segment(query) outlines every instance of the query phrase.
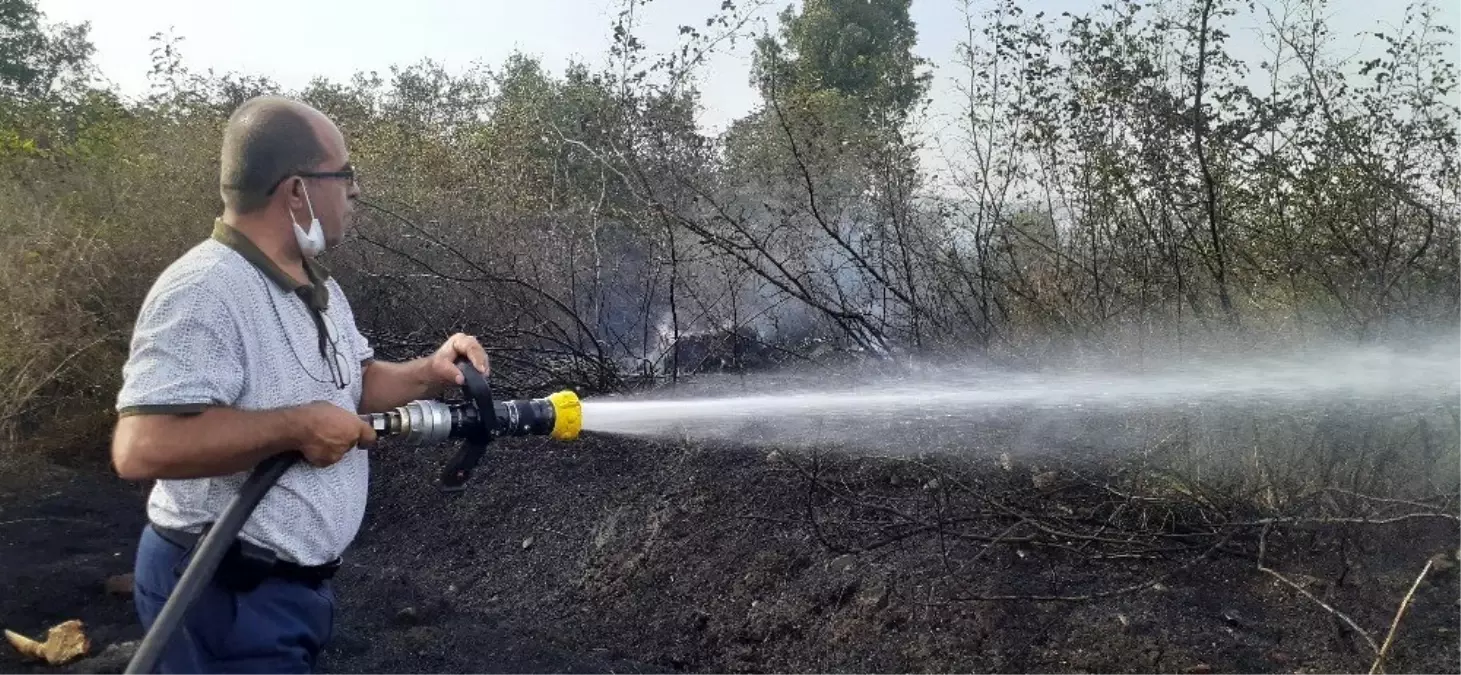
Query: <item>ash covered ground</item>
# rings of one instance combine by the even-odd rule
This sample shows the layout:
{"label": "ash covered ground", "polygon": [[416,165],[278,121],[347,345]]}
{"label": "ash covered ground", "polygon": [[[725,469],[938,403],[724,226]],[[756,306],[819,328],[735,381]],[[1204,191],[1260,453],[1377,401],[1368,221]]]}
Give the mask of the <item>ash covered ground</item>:
{"label": "ash covered ground", "polygon": [[[1349,522],[1269,525],[1214,521],[1239,512],[1216,501],[1179,497],[1169,485],[1150,481],[1135,495],[1124,454],[1135,445],[1128,426],[1053,425],[1039,428],[1011,421],[930,440],[938,451],[871,453],[809,442],[780,447],[699,440],[643,440],[589,433],[573,445],[535,439],[502,441],[490,451],[471,490],[455,496],[438,493],[431,482],[450,449],[383,447],[373,453],[372,507],[337,585],[342,610],[322,668],[337,672],[744,672],[784,671],[1335,672],[1367,670],[1375,654],[1365,639],[1294,587],[1343,612],[1379,643],[1420,569],[1432,560],[1387,654],[1389,672],[1458,672],[1455,501],[1369,505],[1372,524]],[[62,668],[22,662],[8,646],[0,660],[3,671],[120,672],[126,643],[141,637],[129,598],[106,589],[106,578],[129,571],[148,486],[115,479],[100,448],[86,455],[14,460],[0,472],[0,560],[9,580],[0,612],[2,626],[35,637],[62,619],[83,619],[94,657]],[[1292,584],[1258,568],[1260,541],[1265,564]]]}

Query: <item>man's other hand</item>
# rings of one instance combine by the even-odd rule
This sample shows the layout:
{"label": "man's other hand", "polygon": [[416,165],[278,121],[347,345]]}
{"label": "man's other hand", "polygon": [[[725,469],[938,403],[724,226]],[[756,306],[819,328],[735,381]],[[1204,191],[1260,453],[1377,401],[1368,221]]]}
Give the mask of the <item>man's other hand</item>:
{"label": "man's other hand", "polygon": [[327,467],[341,460],[346,453],[356,446],[368,448],[375,444],[376,435],[371,426],[357,415],[337,405],[321,401],[317,401],[297,408],[297,428],[299,435],[299,450],[309,463],[317,467]]}
{"label": "man's other hand", "polygon": [[436,380],[436,384],[443,386],[464,384],[464,379],[456,363],[461,358],[466,357],[484,377],[490,375],[490,366],[488,357],[484,349],[475,337],[461,333],[456,333],[449,338],[437,351],[428,358],[428,371]]}
{"label": "man's other hand", "polygon": [[122,416],[113,434],[112,461],[119,475],[127,480],[184,479],[227,475],[249,470],[268,457],[284,452],[299,451],[313,466],[324,467],[338,462],[354,447],[372,447],[376,441],[375,431],[362,418],[337,405],[320,401],[304,405],[266,410],[243,410],[222,406],[209,407],[196,414],[141,414]]}

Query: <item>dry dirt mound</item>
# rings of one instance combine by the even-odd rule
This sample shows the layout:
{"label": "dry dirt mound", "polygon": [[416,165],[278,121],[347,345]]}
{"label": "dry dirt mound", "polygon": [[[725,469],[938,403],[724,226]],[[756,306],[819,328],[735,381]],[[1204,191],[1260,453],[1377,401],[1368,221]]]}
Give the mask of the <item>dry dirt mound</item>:
{"label": "dry dirt mound", "polygon": [[[1339,672],[1368,670],[1374,652],[1364,638],[1306,596],[1257,567],[1257,544],[1262,537],[1266,565],[1353,620],[1376,642],[1382,641],[1400,600],[1430,556],[1458,548],[1456,521],[1426,516],[1389,524],[1288,527],[1205,522],[1212,512],[1112,490],[1100,466],[1001,464],[997,457],[865,458],[589,437],[574,445],[511,441],[491,449],[478,479],[466,494],[441,495],[430,484],[447,450],[382,448],[375,455],[372,508],[338,586],[343,610],[323,668],[338,672],[1016,671]],[[145,497],[143,487],[122,483],[95,461],[92,466],[13,465],[0,483],[0,564],[14,581],[0,606],[0,625],[31,635],[69,617],[85,620],[96,651],[140,637],[128,599],[106,594],[104,579],[128,570]],[[1445,555],[1417,590],[1389,652],[1389,672],[1457,672],[1457,571]],[[56,670],[22,663],[6,653],[0,671]],[[93,661],[91,671],[121,668]]]}

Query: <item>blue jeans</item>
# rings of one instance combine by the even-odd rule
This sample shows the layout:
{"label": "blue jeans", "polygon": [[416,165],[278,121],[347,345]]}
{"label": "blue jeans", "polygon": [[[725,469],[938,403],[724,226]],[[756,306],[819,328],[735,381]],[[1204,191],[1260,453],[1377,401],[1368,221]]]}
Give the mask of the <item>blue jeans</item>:
{"label": "blue jeans", "polygon": [[[315,586],[271,577],[247,593],[234,592],[212,581],[190,607],[159,659],[158,668],[161,673],[305,673],[314,671],[319,654],[333,634],[335,599],[330,582]],[[141,534],[135,564],[134,602],[145,629],[150,629],[191,558],[189,551],[161,537],[149,526]]]}

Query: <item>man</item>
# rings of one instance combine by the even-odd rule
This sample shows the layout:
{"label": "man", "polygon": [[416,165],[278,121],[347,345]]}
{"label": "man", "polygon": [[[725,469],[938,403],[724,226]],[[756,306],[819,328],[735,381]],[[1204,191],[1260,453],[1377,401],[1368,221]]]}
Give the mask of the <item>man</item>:
{"label": "man", "polygon": [[[150,523],[141,536],[135,562],[135,604],[144,625],[150,628],[185,567],[202,532],[219,517],[253,466],[274,454],[298,450],[303,456],[265,496],[239,534],[246,556],[231,553],[172,639],[159,664],[164,672],[308,672],[333,632],[335,600],[330,578],[361,524],[367,493],[367,449],[375,442],[374,432],[357,414],[387,410],[462,382],[455,362],[464,356],[485,375],[489,364],[483,348],[471,336],[453,335],[432,356],[404,363],[380,362],[356,327],[350,307],[338,284],[313,257],[343,240],[359,190],[342,133],[324,114],[303,104],[274,96],[246,101],[229,119],[222,143],[220,189],[224,207],[211,236],[172,263],[155,281],[138,315],[117,406],[120,417],[112,443],[112,461],[121,478],[156,481],[147,506]],[[244,561],[273,559],[278,563],[250,566]]]}

